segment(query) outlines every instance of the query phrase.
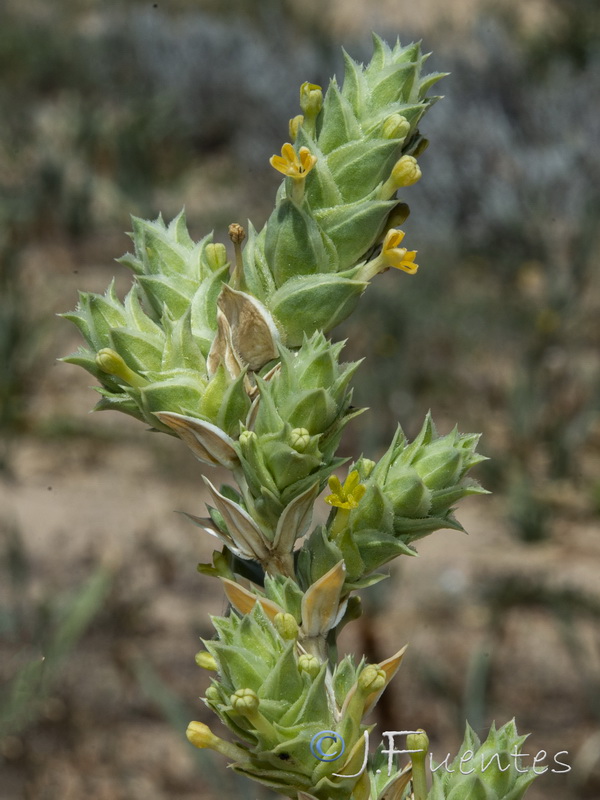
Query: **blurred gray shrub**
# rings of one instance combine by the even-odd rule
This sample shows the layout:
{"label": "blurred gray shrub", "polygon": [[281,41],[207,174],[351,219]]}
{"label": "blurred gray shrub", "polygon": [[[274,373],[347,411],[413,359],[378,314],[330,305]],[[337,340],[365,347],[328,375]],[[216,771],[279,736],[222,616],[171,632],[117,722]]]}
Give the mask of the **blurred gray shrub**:
{"label": "blurred gray shrub", "polygon": [[547,257],[565,235],[572,239],[581,233],[591,213],[597,213],[600,194],[600,161],[593,143],[600,140],[600,113],[593,99],[600,92],[600,47],[591,55],[588,63],[580,69],[558,50],[543,69],[534,70],[525,41],[495,18],[482,18],[475,28],[475,35],[463,48],[444,51],[443,42],[434,45],[439,68],[452,73],[443,85],[446,97],[428,120],[427,134],[435,144],[423,158],[426,177],[415,191],[414,227],[422,236],[457,253],[480,251],[490,254],[490,248],[514,262],[514,257]]}
{"label": "blurred gray shrub", "polygon": [[[126,14],[114,30],[117,42],[120,37],[127,42],[134,69],[155,96],[169,99],[177,122],[191,135],[195,144],[202,148],[226,146],[232,149],[245,170],[259,168],[263,171],[273,148],[288,137],[287,120],[299,112],[298,95],[293,89],[307,79],[313,82],[323,81],[341,60],[338,49],[322,30],[319,36],[303,36],[277,4],[267,4],[274,9],[270,14],[237,15],[229,13],[212,16],[198,11],[175,16],[154,9]],[[266,3],[256,3],[253,10],[258,11]],[[105,69],[111,62],[103,58]]]}

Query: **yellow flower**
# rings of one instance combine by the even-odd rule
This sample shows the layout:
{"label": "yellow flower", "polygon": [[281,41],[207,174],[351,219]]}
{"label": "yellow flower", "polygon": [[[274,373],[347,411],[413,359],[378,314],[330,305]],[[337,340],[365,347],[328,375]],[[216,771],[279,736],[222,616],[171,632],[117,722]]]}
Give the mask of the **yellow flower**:
{"label": "yellow flower", "polygon": [[307,147],[301,147],[298,154],[291,143],[285,143],[281,149],[281,156],[273,155],[270,159],[271,165],[277,170],[283,174],[296,180],[303,180],[314,166],[318,158],[312,155]]}
{"label": "yellow flower", "polygon": [[367,487],[360,483],[360,477],[357,470],[353,470],[346,479],[343,486],[337,476],[333,475],[329,478],[329,484],[332,494],[325,498],[325,502],[336,507],[349,510],[357,507],[365,492]]}
{"label": "yellow flower", "polygon": [[383,244],[381,256],[387,265],[404,271],[410,274],[416,273],[418,266],[414,261],[417,251],[409,251],[405,248],[399,246],[405,235],[403,231],[394,229],[390,229],[386,235]]}

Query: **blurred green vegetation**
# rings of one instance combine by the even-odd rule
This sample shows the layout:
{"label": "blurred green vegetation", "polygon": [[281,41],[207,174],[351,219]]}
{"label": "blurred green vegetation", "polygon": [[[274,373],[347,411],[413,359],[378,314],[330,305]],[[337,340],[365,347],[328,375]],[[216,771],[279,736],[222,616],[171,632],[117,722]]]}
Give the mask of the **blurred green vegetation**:
{"label": "blurred green vegetation", "polygon": [[0,687],[0,738],[18,736],[39,718],[58,681],[60,670],[93,620],[99,613],[109,593],[113,578],[112,571],[106,567],[97,568],[88,580],[65,596],[45,596],[32,603],[31,588],[31,564],[18,530],[14,528],[9,531],[0,564],[9,579],[8,590],[0,608],[0,631],[2,638],[12,646],[13,658],[8,658],[3,665],[2,683]]}

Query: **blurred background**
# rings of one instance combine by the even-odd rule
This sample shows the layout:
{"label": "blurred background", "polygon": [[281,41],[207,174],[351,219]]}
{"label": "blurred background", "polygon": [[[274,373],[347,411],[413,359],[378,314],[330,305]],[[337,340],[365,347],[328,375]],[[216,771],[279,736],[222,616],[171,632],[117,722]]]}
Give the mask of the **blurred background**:
{"label": "blurred background", "polygon": [[210,720],[199,699],[208,679],[193,663],[200,637],[211,637],[208,614],[225,612],[220,587],[196,573],[196,562],[209,560],[212,546],[173,509],[202,514],[201,468],[180,442],[147,433],[138,423],[116,414],[88,416],[95,399],[87,372],[55,361],[79,345],[77,331],[55,314],[75,307],[78,289],[103,292],[114,274],[122,297],[131,279],[114,260],[128,249],[129,214],[172,217],[185,205],[192,234],[226,242],[227,225],[250,217],[258,228],[270,213],[278,178],[267,162],[287,138],[287,120],[298,112],[298,86],[306,80],[326,86],[330,74],[342,75],[341,45],[360,61],[369,59],[371,29],[390,41],[423,39],[432,70],[451,72],[441,90],[446,96],[422,122],[432,145],[422,158],[423,180],[404,195],[413,210],[404,230],[422,265],[417,277],[386,273],[369,289],[358,312],[340,331],[348,358],[368,357],[357,377],[356,404],[372,407],[345,439],[345,454],[378,456],[399,422],[413,436],[430,407],[440,430],[483,431],[480,479],[494,495],[467,501],[459,516],[471,536],[441,531],[419,546],[420,558],[392,566],[392,579],[368,590],[365,617],[343,636],[343,647],[380,661],[410,640],[408,655],[378,721],[380,730],[425,727],[439,759],[457,750],[467,717],[478,733],[515,716],[519,730],[532,733],[527,753],[568,751],[569,774],[544,774],[526,797],[600,798],[600,227],[600,10],[595,0],[401,2],[393,0],[170,0],[117,2],[113,0],[4,0],[0,6],[0,731],[0,797],[4,800],[188,800],[231,793],[246,799],[273,797],[224,770],[224,763],[188,746],[183,733],[189,719]]}

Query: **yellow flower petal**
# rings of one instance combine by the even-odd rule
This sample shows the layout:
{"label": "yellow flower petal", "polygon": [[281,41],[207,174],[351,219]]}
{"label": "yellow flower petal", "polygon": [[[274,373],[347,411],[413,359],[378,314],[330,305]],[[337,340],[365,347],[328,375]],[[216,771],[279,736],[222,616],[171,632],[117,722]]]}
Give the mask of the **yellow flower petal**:
{"label": "yellow flower petal", "polygon": [[358,504],[366,492],[366,486],[360,483],[353,492],[353,496],[358,506]]}
{"label": "yellow flower petal", "polygon": [[344,484],[343,488],[346,494],[351,494],[356,488],[360,482],[360,478],[359,474],[357,470],[352,470],[354,471],[350,472]]}
{"label": "yellow flower petal", "polygon": [[415,274],[418,269],[418,265],[414,263],[414,259],[416,255],[416,251],[411,251],[406,253],[403,259],[397,264],[393,264],[391,265],[406,272],[409,274]]}
{"label": "yellow flower petal", "polygon": [[328,481],[329,486],[333,494],[341,496],[342,492],[342,486],[340,481],[337,475],[331,475]]}
{"label": "yellow flower petal", "polygon": [[337,476],[333,475],[329,478],[329,484],[332,494],[326,497],[324,501],[331,505],[340,508],[349,510],[357,507],[360,500],[364,495],[366,487],[360,483],[360,477],[357,470],[353,470],[348,476],[342,486]]}
{"label": "yellow flower petal", "polygon": [[300,162],[302,170],[306,174],[313,168],[317,161],[317,157],[311,154],[310,150],[306,147],[301,147],[299,153]]}
{"label": "yellow flower petal", "polygon": [[296,163],[297,159],[296,153],[292,144],[290,143],[285,143],[281,149],[281,156],[289,162]]}
{"label": "yellow flower petal", "polygon": [[273,155],[270,159],[270,164],[277,170],[283,173],[283,174],[287,174],[288,167],[288,163],[285,159],[280,156]]}
{"label": "yellow flower petal", "polygon": [[395,229],[390,229],[386,235],[383,245],[383,251],[387,251],[389,249],[394,249],[398,247],[404,238],[405,234],[403,231]]}
{"label": "yellow flower petal", "polygon": [[418,265],[414,263],[417,251],[409,251],[405,248],[399,246],[405,235],[403,231],[392,229],[387,233],[383,243],[381,258],[387,265],[404,271],[410,274],[414,274],[418,270]]}

